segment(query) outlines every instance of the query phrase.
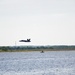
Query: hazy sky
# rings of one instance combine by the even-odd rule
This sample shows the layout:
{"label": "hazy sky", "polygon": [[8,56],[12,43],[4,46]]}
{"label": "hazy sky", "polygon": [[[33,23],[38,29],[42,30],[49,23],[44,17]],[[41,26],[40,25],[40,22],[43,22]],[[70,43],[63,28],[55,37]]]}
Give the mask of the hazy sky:
{"label": "hazy sky", "polygon": [[[18,46],[19,45],[75,45],[75,0],[0,0],[0,43],[1,47],[3,45],[7,45],[11,46],[15,45],[15,40]],[[32,43],[20,43],[19,40],[22,39],[28,39],[26,38],[31,38]]]}

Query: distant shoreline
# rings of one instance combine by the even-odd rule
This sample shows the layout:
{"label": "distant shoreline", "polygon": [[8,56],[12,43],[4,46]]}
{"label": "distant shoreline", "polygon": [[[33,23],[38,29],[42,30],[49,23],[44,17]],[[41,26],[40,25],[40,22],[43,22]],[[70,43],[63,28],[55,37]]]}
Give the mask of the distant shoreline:
{"label": "distant shoreline", "polygon": [[44,51],[42,52],[54,51],[75,51],[75,50],[73,50],[67,49],[69,50],[63,49],[31,49],[29,50],[12,50],[4,51],[0,50],[0,52],[39,52]]}
{"label": "distant shoreline", "polygon": [[0,46],[0,52],[26,52],[39,51],[75,51],[75,45],[67,46],[69,45],[56,45],[52,46],[48,45],[46,46]]}

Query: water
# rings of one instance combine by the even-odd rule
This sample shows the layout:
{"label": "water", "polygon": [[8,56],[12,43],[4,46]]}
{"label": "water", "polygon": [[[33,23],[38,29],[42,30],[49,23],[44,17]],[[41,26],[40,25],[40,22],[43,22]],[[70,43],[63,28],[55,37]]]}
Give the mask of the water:
{"label": "water", "polygon": [[56,51],[51,51],[49,52],[42,53],[38,52],[1,52],[0,55],[0,75],[75,75],[75,51],[60,51],[54,52]]}

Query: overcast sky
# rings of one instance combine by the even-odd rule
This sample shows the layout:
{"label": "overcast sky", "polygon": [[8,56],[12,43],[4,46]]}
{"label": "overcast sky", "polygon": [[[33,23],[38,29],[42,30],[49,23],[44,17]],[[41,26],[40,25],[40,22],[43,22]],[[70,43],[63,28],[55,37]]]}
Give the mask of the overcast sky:
{"label": "overcast sky", "polygon": [[[75,45],[75,0],[0,0],[0,46],[11,46],[15,45],[15,40],[17,45]],[[24,39],[28,39],[26,38],[31,38],[31,43],[20,43],[19,40]]]}

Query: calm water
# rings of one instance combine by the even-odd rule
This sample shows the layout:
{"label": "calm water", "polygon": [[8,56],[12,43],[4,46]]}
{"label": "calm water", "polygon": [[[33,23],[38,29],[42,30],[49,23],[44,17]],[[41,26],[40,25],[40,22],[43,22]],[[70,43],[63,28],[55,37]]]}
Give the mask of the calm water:
{"label": "calm water", "polygon": [[0,53],[0,75],[75,75],[75,51],[59,51],[55,52],[51,51],[52,52],[39,53],[41,52],[27,52],[29,53],[25,52],[10,52],[4,53],[6,52]]}

